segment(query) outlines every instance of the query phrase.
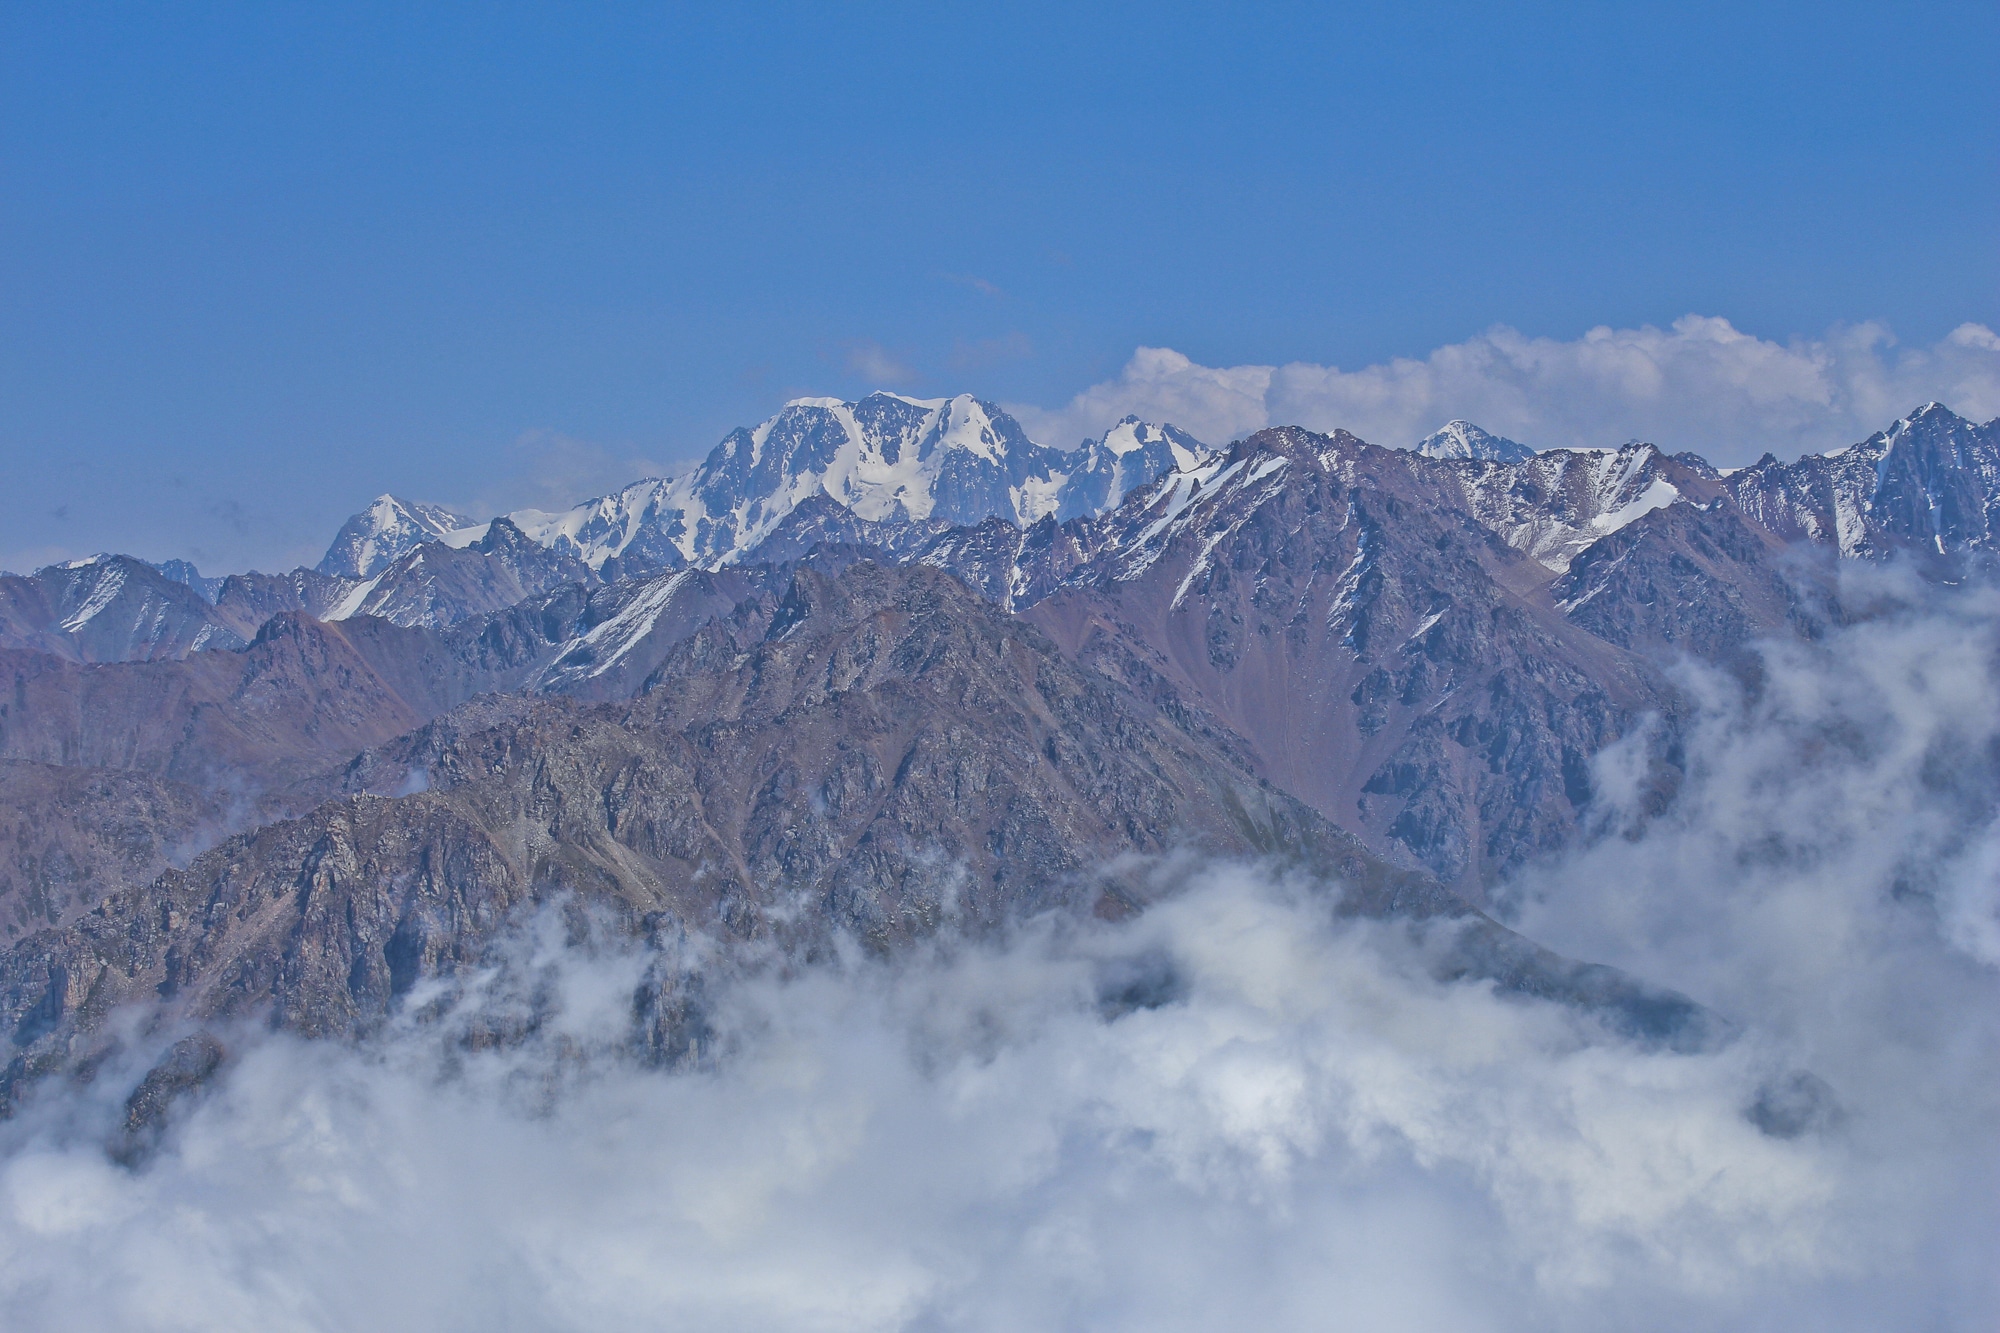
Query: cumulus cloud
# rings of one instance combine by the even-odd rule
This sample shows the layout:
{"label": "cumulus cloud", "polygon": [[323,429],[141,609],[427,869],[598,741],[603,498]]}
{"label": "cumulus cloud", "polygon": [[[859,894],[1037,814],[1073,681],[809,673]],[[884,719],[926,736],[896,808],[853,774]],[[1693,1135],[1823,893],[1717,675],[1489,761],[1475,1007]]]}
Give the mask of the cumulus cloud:
{"label": "cumulus cloud", "polygon": [[[0,1321],[11,1327],[155,1329],[1214,1329],[1989,1329],[2000,1306],[1986,1254],[2000,1196],[2000,958],[1994,953],[1995,763],[2000,751],[2000,599],[1981,591],[1933,595],[1888,576],[1850,588],[1864,622],[1822,644],[1771,651],[1759,688],[1691,672],[1684,786],[1666,815],[1646,813],[1643,736],[1600,764],[1602,841],[1528,871],[1507,895],[1518,920],[1552,942],[1681,987],[1739,1024],[1735,1041],[1693,1053],[1634,1044],[1577,1010],[1434,975],[1445,939],[1337,915],[1325,889],[1249,865],[1178,866],[1180,892],[1126,923],[1037,921],[1001,941],[946,940],[892,962],[859,952],[812,969],[711,974],[703,1062],[680,1070],[648,1069],[627,1056],[632,989],[657,958],[534,922],[490,971],[416,999],[428,1016],[359,1048],[239,1035],[236,1063],[172,1125],[156,1157],[129,1171],[104,1155],[133,1071],[48,1088],[0,1133]],[[1745,1110],[1800,1068],[1825,1078],[1841,1110],[1791,1138],[1764,1133]]]}
{"label": "cumulus cloud", "polygon": [[1117,377],[1086,389],[1059,410],[1009,406],[1037,439],[1063,444],[1095,434],[1128,413],[1178,425],[1209,441],[1225,442],[1270,425],[1345,428],[1375,443],[1407,447],[1452,417],[1472,420],[1489,430],[1540,447],[1601,447],[1640,437],[1674,450],[1695,449],[1721,464],[1745,464],[1770,449],[1786,456],[1856,443],[1923,402],[1937,400],[1976,420],[2000,416],[2000,335],[1970,322],[1929,347],[1903,347],[1877,322],[1838,326],[1820,337],[1780,343],[1744,333],[1722,318],[1688,315],[1669,328],[1593,329],[1576,340],[1531,338],[1503,325],[1419,359],[1402,358],[1353,370],[1301,362],[1278,366],[1206,367],[1168,348],[1139,348]]}

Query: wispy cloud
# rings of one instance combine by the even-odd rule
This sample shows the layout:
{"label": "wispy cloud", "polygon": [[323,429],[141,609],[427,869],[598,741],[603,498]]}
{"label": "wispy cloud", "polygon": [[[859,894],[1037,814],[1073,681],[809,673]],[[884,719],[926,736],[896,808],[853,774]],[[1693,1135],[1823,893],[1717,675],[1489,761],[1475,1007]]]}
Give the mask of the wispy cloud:
{"label": "wispy cloud", "polygon": [[985,278],[976,275],[955,273],[940,273],[940,277],[949,282],[970,288],[982,295],[992,298],[999,298],[1005,295],[1004,291],[996,284]]}
{"label": "wispy cloud", "polygon": [[969,372],[1008,362],[1033,358],[1036,349],[1028,335],[1017,330],[998,337],[967,342],[962,340],[956,343],[948,359],[949,366],[955,371]]}
{"label": "wispy cloud", "polygon": [[497,461],[496,473],[469,496],[449,497],[447,502],[476,519],[521,508],[559,510],[585,499],[605,495],[643,477],[664,475],[670,468],[627,447],[622,448],[539,428],[522,433]]}
{"label": "wispy cloud", "polygon": [[1094,434],[1128,413],[1169,421],[1218,444],[1270,425],[1291,424],[1322,430],[1345,428],[1378,444],[1407,446],[1454,416],[1539,447],[1615,445],[1639,437],[1672,449],[1695,449],[1722,464],[1749,462],[1768,449],[1784,454],[1835,448],[1864,438],[1902,413],[1933,399],[1981,421],[2000,414],[2000,335],[1970,322],[1930,346],[1904,347],[1876,322],[1838,326],[1819,337],[1782,343],[1743,333],[1725,319],[1690,315],[1668,327],[1595,328],[1575,340],[1532,338],[1504,326],[1417,358],[1402,358],[1349,371],[1321,364],[1204,366],[1169,348],[1140,347],[1116,378],[1094,385],[1057,410],[1009,406],[1038,440],[1071,440]]}
{"label": "wispy cloud", "polygon": [[849,343],[843,350],[843,364],[848,373],[876,385],[904,385],[912,383],[918,378],[917,371],[878,342],[862,340]]}

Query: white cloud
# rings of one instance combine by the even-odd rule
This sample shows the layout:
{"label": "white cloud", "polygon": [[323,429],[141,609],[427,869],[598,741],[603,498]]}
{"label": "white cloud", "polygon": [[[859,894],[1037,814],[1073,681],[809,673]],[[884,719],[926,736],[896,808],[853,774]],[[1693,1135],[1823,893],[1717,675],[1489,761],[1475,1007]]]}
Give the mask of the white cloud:
{"label": "white cloud", "polygon": [[1168,348],[1140,348],[1117,378],[1089,387],[1061,409],[1011,408],[1036,439],[1065,446],[1100,431],[1127,413],[1174,423],[1218,444],[1270,425],[1299,425],[1322,431],[1345,428],[1375,443],[1406,447],[1455,416],[1538,447],[1615,445],[1639,437],[1675,450],[1694,449],[1723,465],[1752,461],[1768,448],[1784,455],[1835,448],[1864,438],[1912,408],[1934,399],[1976,420],[2000,416],[2000,337],[1981,324],[1964,324],[1933,346],[1902,348],[1879,323],[1838,326],[1819,338],[1778,343],[1740,332],[1725,319],[1688,315],[1667,328],[1593,329],[1573,341],[1528,337],[1503,326],[1416,359],[1403,358],[1350,371],[1303,362],[1279,366],[1205,367]]}

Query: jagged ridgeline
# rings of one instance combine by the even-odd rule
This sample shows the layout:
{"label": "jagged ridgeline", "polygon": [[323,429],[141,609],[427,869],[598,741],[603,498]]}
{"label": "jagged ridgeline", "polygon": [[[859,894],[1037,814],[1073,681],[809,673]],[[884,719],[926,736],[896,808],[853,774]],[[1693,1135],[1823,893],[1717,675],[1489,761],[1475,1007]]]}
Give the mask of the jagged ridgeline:
{"label": "jagged ridgeline", "polygon": [[[876,394],[854,403],[806,399],[722,441],[697,467],[558,512],[473,517],[386,496],[347,522],[316,569],[207,578],[187,564],[109,555],[0,579],[0,1010],[11,1044],[9,1087],[97,1053],[120,1006],[155,1005],[162,1033],[260,1014],[309,1034],[366,1031],[424,979],[462,971],[521,910],[556,900],[590,906],[645,938],[707,937],[723,951],[813,953],[841,933],[890,951],[942,928],[985,930],[1036,912],[1132,913],[1162,881],[1142,867],[1183,851],[1279,857],[1346,891],[1350,908],[1478,922],[1466,965],[1547,992],[1633,1005],[1643,990],[1541,953],[1478,916],[1493,884],[1579,835],[1595,755],[1651,716],[1670,734],[1681,707],[1666,665],[1681,656],[1747,669],[1755,639],[1815,633],[1842,618],[1830,562],[1899,557],[1951,579],[1994,552],[2000,502],[2000,422],[1971,424],[1934,403],[1845,451],[1730,470],[1649,446],[1539,452],[1456,421],[1408,450],[1287,427],[1214,448],[1171,426],[1128,420],[1070,450],[1037,444],[993,404]],[[671,1052],[679,1007],[660,1001],[655,1044]]]}

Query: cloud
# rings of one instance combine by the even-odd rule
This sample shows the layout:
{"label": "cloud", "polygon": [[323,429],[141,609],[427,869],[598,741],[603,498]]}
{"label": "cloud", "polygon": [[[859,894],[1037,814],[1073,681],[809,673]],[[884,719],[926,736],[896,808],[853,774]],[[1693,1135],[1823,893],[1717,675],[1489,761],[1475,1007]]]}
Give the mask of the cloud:
{"label": "cloud", "polygon": [[0,573],[28,573],[49,565],[80,558],[88,553],[72,547],[48,544],[23,548],[10,552],[0,553]]}
{"label": "cloud", "polygon": [[658,462],[618,448],[548,430],[522,432],[499,462],[500,475],[488,479],[474,495],[453,500],[453,507],[476,518],[523,508],[560,511],[582,500],[604,495],[645,477],[665,475],[670,469]]}
{"label": "cloud", "polygon": [[[1686,779],[1675,807],[1650,817],[1633,795],[1644,738],[1601,763],[1603,842],[1529,869],[1509,894],[1522,921],[1583,955],[1610,958],[1722,1008],[1744,1031],[1723,1048],[1687,1053],[1636,1046],[1563,1006],[1432,979],[1439,938],[1337,916],[1323,890],[1251,865],[1181,866],[1181,892],[1126,923],[1039,921],[997,941],[943,940],[894,962],[861,951],[792,973],[708,970],[707,1059],[683,1070],[651,1069],[628,1054],[632,990],[659,959],[605,940],[574,943],[557,917],[530,924],[490,968],[419,998],[445,1011],[358,1047],[236,1033],[236,1064],[134,1171],[104,1157],[133,1068],[48,1087],[0,1130],[0,1324],[62,1328],[1317,1329],[1334,1322],[1377,1330],[1990,1329],[2000,1303],[1986,1251],[2000,1217],[2000,960],[1992,950],[2000,599],[1985,591],[1937,594],[1863,571],[1849,589],[1865,620],[1822,643],[1771,650],[1761,692],[1690,670]],[[1832,1084],[1846,1117],[1791,1139],[1763,1134],[1744,1112],[1775,1077],[1805,1066]]]}
{"label": "cloud", "polygon": [[947,361],[951,368],[961,372],[982,369],[1010,361],[1033,358],[1035,351],[1033,341],[1024,333],[1017,330],[1002,336],[970,342],[957,341]]}
{"label": "cloud", "polygon": [[1780,343],[1742,333],[1725,319],[1688,315],[1667,329],[1598,327],[1571,341],[1527,337],[1503,325],[1419,359],[1401,358],[1351,371],[1303,362],[1279,366],[1206,367],[1168,348],[1139,348],[1117,378],[1089,387],[1060,409],[1011,408],[1036,439],[1057,443],[1094,435],[1127,413],[1176,424],[1218,444],[1279,423],[1350,431],[1379,444],[1406,447],[1455,416],[1538,447],[1616,445],[1640,437],[1674,450],[1695,449],[1723,465],[1746,463],[1770,449],[1784,455],[1836,448],[1865,438],[1908,410],[1934,399],[1978,421],[2000,415],[2000,336],[1981,324],[1964,324],[1931,347],[1901,347],[1880,323],[1837,326],[1819,338]]}
{"label": "cloud", "polygon": [[916,381],[917,372],[878,343],[871,341],[857,341],[847,345],[844,351],[844,366],[848,373],[877,385],[904,385]]}
{"label": "cloud", "polygon": [[996,284],[984,278],[972,274],[942,273],[940,277],[949,282],[970,288],[984,296],[997,299],[1005,295],[1003,290]]}

